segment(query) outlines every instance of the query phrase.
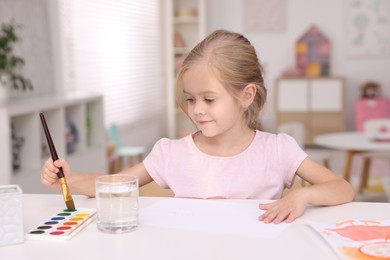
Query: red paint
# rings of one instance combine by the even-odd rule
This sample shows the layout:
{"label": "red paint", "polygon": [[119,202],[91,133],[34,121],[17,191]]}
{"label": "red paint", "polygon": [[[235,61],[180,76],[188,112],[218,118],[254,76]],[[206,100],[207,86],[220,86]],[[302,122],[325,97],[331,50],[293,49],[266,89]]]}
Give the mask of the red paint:
{"label": "red paint", "polygon": [[58,231],[54,231],[49,234],[51,235],[61,235],[65,233],[66,232]]}

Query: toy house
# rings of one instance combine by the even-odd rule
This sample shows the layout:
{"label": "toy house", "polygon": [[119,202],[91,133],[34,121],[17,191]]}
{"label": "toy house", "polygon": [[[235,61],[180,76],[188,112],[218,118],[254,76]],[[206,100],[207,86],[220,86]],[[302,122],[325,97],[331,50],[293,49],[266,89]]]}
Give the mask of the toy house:
{"label": "toy house", "polygon": [[297,63],[296,65],[298,69],[302,71],[305,76],[310,77],[329,76],[330,72],[330,43],[328,39],[322,33],[317,27],[313,26],[307,30],[304,34],[297,42],[296,47]]}

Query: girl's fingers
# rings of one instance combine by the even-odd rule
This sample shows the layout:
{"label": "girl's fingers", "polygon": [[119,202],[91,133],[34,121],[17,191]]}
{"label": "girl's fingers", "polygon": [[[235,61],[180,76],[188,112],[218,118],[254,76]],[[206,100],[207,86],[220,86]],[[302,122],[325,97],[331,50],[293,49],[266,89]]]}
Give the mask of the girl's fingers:
{"label": "girl's fingers", "polygon": [[61,158],[61,159],[55,161],[54,164],[57,168],[57,173],[58,171],[58,167],[59,169],[61,166],[64,173],[66,178],[69,175],[70,171],[70,166],[65,160]]}
{"label": "girl's fingers", "polygon": [[288,217],[287,217],[285,221],[286,223],[290,223],[294,220],[295,220],[296,217],[294,216],[293,212],[291,212]]}
{"label": "girl's fingers", "polygon": [[259,221],[263,221],[265,223],[273,223],[278,224],[284,221],[286,222],[290,222],[294,220],[296,218],[294,213],[294,208],[292,208],[276,202],[272,202],[274,203],[260,204],[259,203],[259,208],[267,211],[259,217]]}
{"label": "girl's fingers", "polygon": [[273,206],[275,202],[273,202],[269,203],[259,204],[259,208],[262,210],[267,210]]}

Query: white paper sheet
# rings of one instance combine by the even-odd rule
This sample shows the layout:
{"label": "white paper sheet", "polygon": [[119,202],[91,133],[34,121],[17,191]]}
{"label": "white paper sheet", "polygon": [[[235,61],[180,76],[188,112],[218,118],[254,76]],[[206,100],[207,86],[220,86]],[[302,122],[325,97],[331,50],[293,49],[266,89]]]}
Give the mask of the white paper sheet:
{"label": "white paper sheet", "polygon": [[308,221],[307,224],[321,236],[341,259],[390,259],[390,220],[360,220],[350,219],[352,220],[347,220],[334,224],[328,224]]}
{"label": "white paper sheet", "polygon": [[140,211],[139,224],[141,225],[192,230],[206,231],[210,232],[228,234],[259,237],[266,238],[275,238],[290,225],[285,223],[277,224],[265,224],[259,221],[258,217],[264,212],[258,208],[258,203],[249,202],[233,202],[225,200],[218,201],[214,200],[190,199],[180,199],[176,198],[163,200],[152,205]]}

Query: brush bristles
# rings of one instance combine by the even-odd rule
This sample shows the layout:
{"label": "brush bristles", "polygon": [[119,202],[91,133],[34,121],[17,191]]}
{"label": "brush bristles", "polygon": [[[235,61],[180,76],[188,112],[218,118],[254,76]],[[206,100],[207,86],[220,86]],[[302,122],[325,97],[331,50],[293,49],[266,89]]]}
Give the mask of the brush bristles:
{"label": "brush bristles", "polygon": [[74,201],[72,200],[68,200],[70,201],[65,201],[67,208],[67,209],[72,211],[76,210],[74,203]]}
{"label": "brush bristles", "polygon": [[61,187],[64,199],[65,202],[68,209],[69,210],[75,210],[75,206],[73,200],[73,199],[68,186],[64,178],[60,178]]}

